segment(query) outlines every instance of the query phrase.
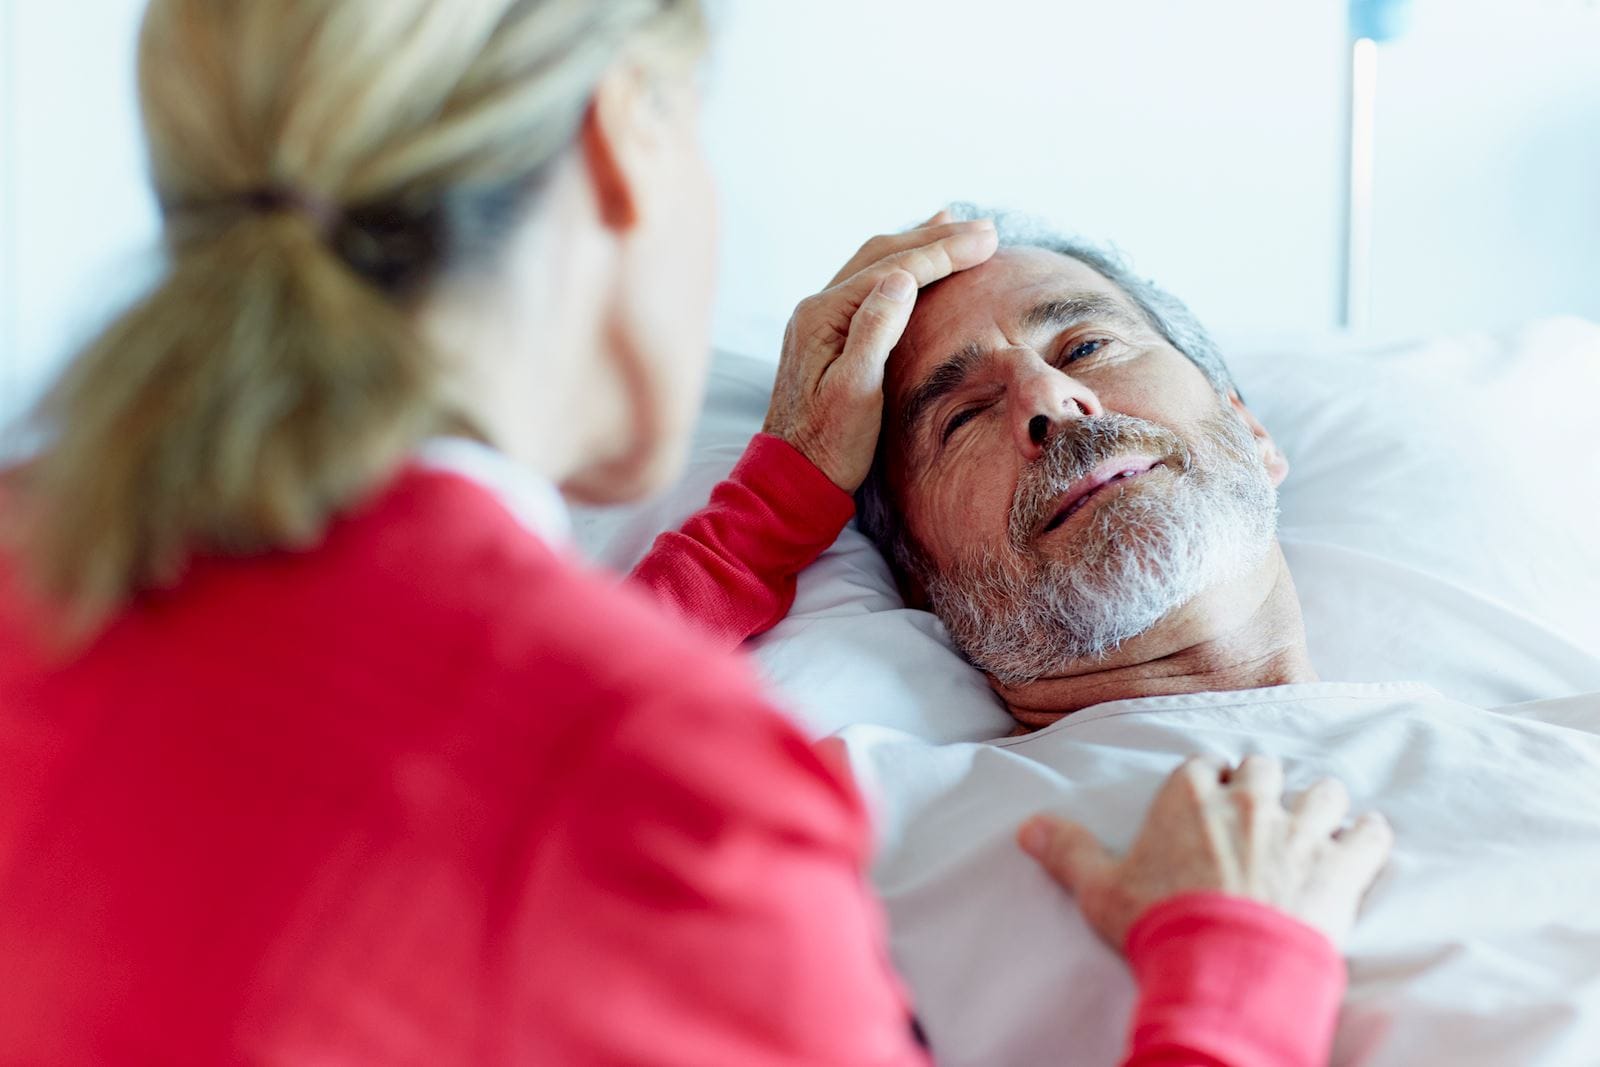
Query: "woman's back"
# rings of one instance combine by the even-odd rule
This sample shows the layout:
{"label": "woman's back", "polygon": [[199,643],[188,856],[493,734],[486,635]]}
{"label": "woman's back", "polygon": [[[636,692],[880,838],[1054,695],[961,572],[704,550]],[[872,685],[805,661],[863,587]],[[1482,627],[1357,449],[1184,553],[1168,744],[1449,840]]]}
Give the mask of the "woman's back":
{"label": "woman's back", "polygon": [[[738,1061],[742,1042],[822,1056],[906,1045],[904,1030],[879,1034],[900,997],[883,961],[859,951],[882,940],[855,878],[867,845],[854,797],[757,698],[740,665],[652,615],[634,595],[555,556],[480,486],[456,474],[412,468],[378,499],[332,527],[321,548],[239,561],[200,560],[174,591],[145,597],[72,662],[54,668],[32,639],[13,579],[0,580],[0,770],[8,796],[0,817],[0,987],[9,990],[0,1036],[6,1062],[312,1060],[455,1063],[591,1054],[626,1059],[646,1049],[666,1062]],[[859,1033],[808,1034],[805,1019],[841,1017],[834,1001],[854,999]],[[782,991],[745,981],[752,972],[779,976]]]}

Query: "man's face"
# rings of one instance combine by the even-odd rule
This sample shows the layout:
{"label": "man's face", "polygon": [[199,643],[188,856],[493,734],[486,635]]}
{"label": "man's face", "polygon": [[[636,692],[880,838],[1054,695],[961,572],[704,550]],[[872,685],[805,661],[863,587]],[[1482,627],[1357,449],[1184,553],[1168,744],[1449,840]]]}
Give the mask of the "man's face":
{"label": "man's face", "polygon": [[1193,363],[1169,344],[1118,286],[1075,259],[1039,249],[1008,247],[988,262],[926,290],[887,369],[885,443],[891,489],[913,544],[916,576],[960,647],[981,667],[1012,685],[1052,672],[1069,662],[1104,656],[1216,582],[1236,577],[1265,556],[1275,526],[1275,493],[1259,449],[1268,439],[1237,403],[1222,398]]}

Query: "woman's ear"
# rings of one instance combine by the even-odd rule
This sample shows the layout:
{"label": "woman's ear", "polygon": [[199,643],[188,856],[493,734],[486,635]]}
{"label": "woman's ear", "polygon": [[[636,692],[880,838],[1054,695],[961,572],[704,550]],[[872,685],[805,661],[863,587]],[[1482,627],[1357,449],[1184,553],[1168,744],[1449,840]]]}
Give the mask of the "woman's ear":
{"label": "woman's ear", "polygon": [[1258,454],[1274,487],[1281,485],[1287,476],[1289,469],[1288,460],[1265,427],[1254,415],[1244,403],[1236,391],[1229,394],[1229,403],[1250,430],[1256,444]]}
{"label": "woman's ear", "polygon": [[597,86],[582,122],[580,138],[585,169],[591,182],[602,223],[613,230],[629,230],[637,224],[641,213],[645,168],[649,166],[651,151],[646,76],[636,65],[621,60],[611,66]]}

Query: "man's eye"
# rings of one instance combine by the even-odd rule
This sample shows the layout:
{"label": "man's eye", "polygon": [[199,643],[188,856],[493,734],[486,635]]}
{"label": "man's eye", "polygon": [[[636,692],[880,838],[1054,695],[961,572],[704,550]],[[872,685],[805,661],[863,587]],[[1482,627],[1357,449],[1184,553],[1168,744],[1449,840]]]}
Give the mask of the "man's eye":
{"label": "man's eye", "polygon": [[1067,350],[1066,362],[1071,363],[1093,354],[1109,343],[1109,339],[1099,338],[1081,342]]}
{"label": "man's eye", "polygon": [[945,426],[941,439],[941,443],[947,442],[952,435],[962,426],[973,419],[982,411],[982,407],[967,408],[953,416]]}

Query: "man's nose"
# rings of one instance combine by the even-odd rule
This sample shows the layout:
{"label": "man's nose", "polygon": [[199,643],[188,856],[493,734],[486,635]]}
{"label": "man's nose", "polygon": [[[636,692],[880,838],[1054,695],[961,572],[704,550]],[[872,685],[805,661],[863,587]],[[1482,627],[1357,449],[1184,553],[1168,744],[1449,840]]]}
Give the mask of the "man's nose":
{"label": "man's nose", "polygon": [[1050,436],[1066,423],[1105,413],[1097,395],[1084,382],[1047,365],[1024,373],[1015,385],[1018,402],[1014,405],[1013,418],[1014,435],[1018,449],[1027,461],[1036,460]]}

